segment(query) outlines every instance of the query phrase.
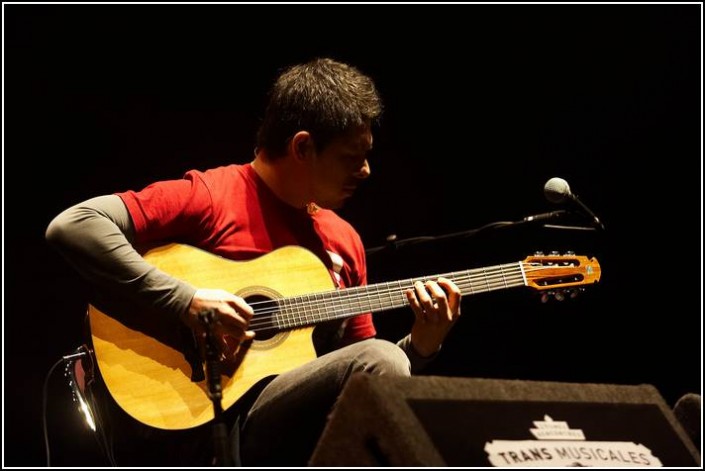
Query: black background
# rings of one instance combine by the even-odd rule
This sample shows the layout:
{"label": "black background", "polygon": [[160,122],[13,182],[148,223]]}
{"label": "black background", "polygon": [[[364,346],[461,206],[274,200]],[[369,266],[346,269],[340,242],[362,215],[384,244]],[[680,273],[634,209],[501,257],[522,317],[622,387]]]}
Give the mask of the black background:
{"label": "black background", "polygon": [[[548,177],[561,176],[606,225],[605,233],[514,226],[457,239],[411,246],[368,256],[371,282],[521,260],[535,251],[570,250],[599,258],[603,279],[574,300],[541,304],[535,291],[519,289],[464,298],[463,314],[429,373],[440,375],[628,384],[653,383],[671,406],[684,392],[702,392],[702,300],[701,5],[81,5],[4,5],[4,151],[3,155],[4,305],[3,463],[10,466],[42,466],[46,461],[42,431],[42,387],[52,365],[83,342],[84,287],[77,276],[44,242],[44,231],[51,218],[67,206],[92,196],[141,187],[154,180],[180,177],[187,170],[250,160],[265,93],[280,68],[316,56],[329,56],[354,64],[375,79],[387,107],[371,160],[372,177],[340,213],[357,227],[368,247],[379,247],[390,233],[401,239],[466,231],[496,221],[512,221],[559,207],[545,200],[542,189]],[[105,465],[78,417],[59,367],[47,379],[47,421],[53,466]],[[411,324],[410,310],[376,315],[381,336],[394,338]]]}

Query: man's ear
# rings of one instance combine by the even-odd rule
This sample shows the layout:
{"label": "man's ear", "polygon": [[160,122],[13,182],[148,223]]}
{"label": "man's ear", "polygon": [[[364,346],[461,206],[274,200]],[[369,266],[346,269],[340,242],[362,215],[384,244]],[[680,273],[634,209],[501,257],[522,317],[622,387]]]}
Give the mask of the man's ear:
{"label": "man's ear", "polygon": [[290,145],[291,152],[297,160],[302,161],[306,160],[315,154],[315,148],[313,139],[308,131],[298,131],[291,140]]}

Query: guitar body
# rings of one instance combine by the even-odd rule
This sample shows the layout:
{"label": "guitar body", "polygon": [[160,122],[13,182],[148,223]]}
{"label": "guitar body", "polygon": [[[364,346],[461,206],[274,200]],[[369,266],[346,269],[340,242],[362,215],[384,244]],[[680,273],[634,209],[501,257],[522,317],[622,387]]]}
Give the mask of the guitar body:
{"label": "guitar body", "polygon": [[[98,368],[111,395],[124,411],[144,424],[163,429],[183,429],[197,426],[212,420],[214,415],[206,381],[192,381],[192,366],[181,351],[133,326],[119,321],[120,316],[108,315],[91,304],[88,310],[92,342]],[[232,261],[186,245],[172,244],[151,250],[145,254],[146,260],[165,272],[199,287],[221,288],[244,298],[262,296],[271,299],[334,289],[332,280],[326,267],[312,252],[299,247],[285,247],[251,261],[241,262]],[[253,341],[247,348],[243,348],[234,374],[222,376],[223,397],[221,402],[224,410],[230,407],[251,387],[265,377],[290,370],[316,358],[312,337],[312,326],[278,333],[269,339]]]}

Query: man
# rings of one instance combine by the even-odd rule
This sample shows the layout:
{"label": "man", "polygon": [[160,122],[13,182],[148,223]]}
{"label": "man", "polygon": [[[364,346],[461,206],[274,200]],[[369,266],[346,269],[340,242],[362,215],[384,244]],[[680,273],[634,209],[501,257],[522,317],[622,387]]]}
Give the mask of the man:
{"label": "man", "polygon": [[[374,143],[372,134],[383,108],[373,81],[352,66],[325,58],[294,66],[280,75],[271,89],[268,105],[258,134],[254,160],[249,164],[225,166],[204,171],[190,170],[182,179],[157,182],[143,189],[96,197],[65,210],[48,225],[46,237],[87,280],[103,290],[154,308],[189,327],[202,346],[206,332],[202,313],[212,313],[217,321],[211,327],[220,355],[226,361],[244,352],[240,349],[256,340],[257,313],[250,303],[234,293],[212,286],[196,286],[158,269],[142,257],[142,247],[181,242],[232,260],[252,260],[285,246],[301,246],[313,252],[328,269],[333,285],[343,289],[367,284],[365,251],[358,232],[333,211],[341,206],[371,173],[367,157]],[[410,334],[396,343],[374,338],[376,333],[371,313],[351,316],[316,335],[323,347],[318,358],[262,381],[252,405],[232,407],[229,416],[239,416],[232,438],[235,457],[247,466],[305,466],[337,397],[350,375],[360,371],[376,374],[408,375],[419,370],[438,352],[447,333],[460,314],[461,293],[452,281],[441,278],[402,290],[416,316]],[[205,465],[193,457],[164,456],[162,464]]]}

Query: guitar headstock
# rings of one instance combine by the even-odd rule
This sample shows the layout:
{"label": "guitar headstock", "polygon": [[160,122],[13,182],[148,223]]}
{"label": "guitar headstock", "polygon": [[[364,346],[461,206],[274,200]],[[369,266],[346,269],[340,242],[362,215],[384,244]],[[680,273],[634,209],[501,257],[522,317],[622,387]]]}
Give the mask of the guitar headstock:
{"label": "guitar headstock", "polygon": [[552,251],[551,255],[536,254],[523,260],[522,264],[526,279],[526,285],[543,292],[541,301],[546,302],[551,295],[562,301],[566,296],[575,297],[580,290],[584,290],[584,286],[593,284],[599,281],[601,274],[601,268],[596,258],[590,258],[568,252],[564,256]]}

